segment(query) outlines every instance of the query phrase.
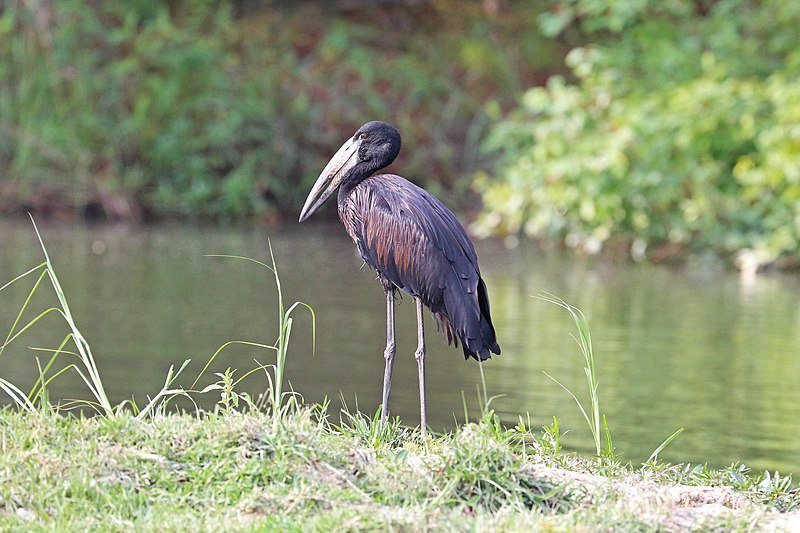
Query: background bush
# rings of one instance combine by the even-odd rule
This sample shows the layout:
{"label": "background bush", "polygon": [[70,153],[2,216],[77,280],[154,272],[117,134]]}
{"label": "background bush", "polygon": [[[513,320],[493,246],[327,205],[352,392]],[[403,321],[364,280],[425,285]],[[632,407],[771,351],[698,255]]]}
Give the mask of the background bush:
{"label": "background bush", "polygon": [[678,244],[682,248],[712,248],[728,253],[751,248],[763,263],[785,256],[797,257],[800,240],[800,37],[800,2],[728,0],[718,2],[642,1],[637,3],[589,0],[571,0],[558,2],[538,19],[543,31],[585,41],[566,56],[576,83],[557,76],[525,93],[518,109],[492,127],[486,146],[503,154],[490,179],[481,180],[485,210],[476,227],[485,234],[525,234],[539,239],[564,240],[568,245],[594,251],[613,239],[631,242],[633,256],[643,256],[647,247]]}
{"label": "background bush", "polygon": [[537,13],[517,7],[488,12],[483,4],[446,1],[427,4],[396,2],[372,9],[369,2],[349,10],[346,3],[310,2],[299,5],[243,2],[157,2],[113,0],[95,3],[78,0],[27,2],[11,0],[0,6],[0,195],[7,209],[59,208],[67,214],[82,210],[115,218],[140,218],[162,215],[235,219],[260,213],[295,212],[330,154],[363,122],[379,118],[395,123],[404,135],[403,173],[440,193],[442,189],[464,191],[473,171],[483,162],[478,147],[487,123],[484,102],[491,97],[511,104],[523,87],[533,84],[537,69],[554,64],[552,49],[538,32],[527,32]]}
{"label": "background bush", "polygon": [[477,183],[484,209],[473,229],[480,235],[522,235],[596,252],[611,242],[623,243],[636,258],[660,254],[659,250],[715,249],[726,254],[751,249],[761,262],[800,260],[800,3],[777,0],[665,0],[436,1],[332,2],[172,1],[0,0],[0,211],[48,211],[57,215],[139,219],[170,216],[219,219],[296,214],[308,189],[332,151],[365,120],[382,119],[395,123],[403,134],[402,173],[462,209],[478,205],[468,191]]}

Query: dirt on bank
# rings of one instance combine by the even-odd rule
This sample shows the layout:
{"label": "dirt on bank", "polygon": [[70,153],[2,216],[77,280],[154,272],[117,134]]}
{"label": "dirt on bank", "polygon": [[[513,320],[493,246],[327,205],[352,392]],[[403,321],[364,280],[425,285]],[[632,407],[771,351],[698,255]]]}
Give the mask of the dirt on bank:
{"label": "dirt on bank", "polygon": [[642,522],[664,531],[676,531],[729,529],[735,524],[749,523],[752,529],[760,531],[800,531],[800,509],[783,513],[756,503],[743,494],[729,487],[693,486],[678,484],[666,484],[638,474],[622,477],[608,477],[541,465],[529,465],[532,476],[545,478],[556,484],[563,484],[565,488],[578,496],[584,509],[601,506],[612,506],[612,514],[635,516]]}

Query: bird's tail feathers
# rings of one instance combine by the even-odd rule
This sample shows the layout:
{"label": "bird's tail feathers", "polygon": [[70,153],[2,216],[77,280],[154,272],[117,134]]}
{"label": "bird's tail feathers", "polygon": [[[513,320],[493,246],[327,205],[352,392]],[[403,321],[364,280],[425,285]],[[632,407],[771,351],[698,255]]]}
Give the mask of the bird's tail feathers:
{"label": "bird's tail feathers", "polygon": [[[467,327],[463,325],[456,328],[447,313],[451,313],[456,310],[446,309],[441,309],[434,313],[439,330],[444,332],[449,344],[459,348],[459,339],[466,360],[471,357],[479,361],[490,359],[493,353],[499,355],[501,351],[496,339],[496,334],[491,320],[486,289],[484,281],[480,278],[477,292],[479,307],[479,312],[477,317],[478,323]],[[467,312],[459,313],[455,312],[455,316],[469,316]]]}

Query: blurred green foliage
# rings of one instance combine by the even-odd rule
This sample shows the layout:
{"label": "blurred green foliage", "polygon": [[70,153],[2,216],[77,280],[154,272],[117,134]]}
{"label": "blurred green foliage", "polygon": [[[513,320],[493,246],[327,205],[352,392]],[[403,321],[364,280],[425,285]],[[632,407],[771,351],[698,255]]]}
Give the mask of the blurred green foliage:
{"label": "blurred green foliage", "polygon": [[800,253],[800,3],[777,0],[551,0],[544,3],[441,0],[430,2],[327,2],[167,1],[6,0],[0,4],[0,211],[48,210],[57,214],[139,219],[167,216],[226,219],[295,212],[331,152],[362,122],[379,118],[397,124],[405,144],[398,163],[404,175],[464,206],[477,169],[477,185],[485,207],[474,228],[479,234],[526,235],[590,251],[624,242],[636,259],[661,250],[711,248],[728,254],[750,248],[763,263]]}
{"label": "blurred green foliage", "polygon": [[628,242],[633,257],[645,257],[647,249],[713,248],[725,254],[751,249],[763,263],[786,257],[797,260],[800,244],[800,3],[780,0],[723,0],[716,2],[672,0],[558,0],[538,19],[542,31],[575,45],[566,59],[574,77],[570,82],[559,76],[525,93],[517,110],[499,120],[492,128],[485,146],[501,155],[491,179],[483,175],[479,183],[486,209],[474,227],[481,234],[522,234],[545,240],[563,240],[567,245],[592,252],[611,242]]}
{"label": "blurred green foliage", "polygon": [[463,190],[472,172],[484,162],[478,148],[487,124],[484,102],[491,98],[510,104],[539,71],[559,61],[553,44],[538,32],[529,32],[538,13],[521,6],[490,13],[480,2],[461,3],[455,0],[372,8],[369,3],[350,10],[323,2],[288,4],[234,2],[150,1],[8,0],[0,4],[0,210],[61,208],[69,217],[82,211],[108,217],[141,219],[161,215],[231,219],[297,209],[331,152],[365,120],[383,119],[396,124],[404,135],[403,174],[435,190]]}

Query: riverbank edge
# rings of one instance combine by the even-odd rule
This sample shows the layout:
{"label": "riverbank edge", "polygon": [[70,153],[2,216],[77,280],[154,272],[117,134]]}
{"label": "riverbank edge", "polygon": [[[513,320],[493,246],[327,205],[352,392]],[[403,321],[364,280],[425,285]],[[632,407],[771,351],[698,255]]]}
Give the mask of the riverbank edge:
{"label": "riverbank edge", "polygon": [[562,452],[553,430],[535,434],[523,424],[511,429],[503,428],[491,413],[478,422],[460,426],[455,432],[421,441],[418,431],[400,426],[398,420],[383,430],[374,418],[344,413],[342,421],[333,421],[323,407],[300,407],[276,420],[268,414],[230,412],[199,416],[160,414],[142,421],[130,416],[84,418],[54,414],[25,414],[9,408],[0,409],[0,530],[56,529],[61,530],[251,530],[255,529],[316,530],[408,529],[413,530],[572,530],[576,528],[641,530],[744,529],[787,531],[800,529],[800,496],[796,485],[786,485],[780,476],[751,475],[738,466],[717,470],[655,462],[638,468]]}

